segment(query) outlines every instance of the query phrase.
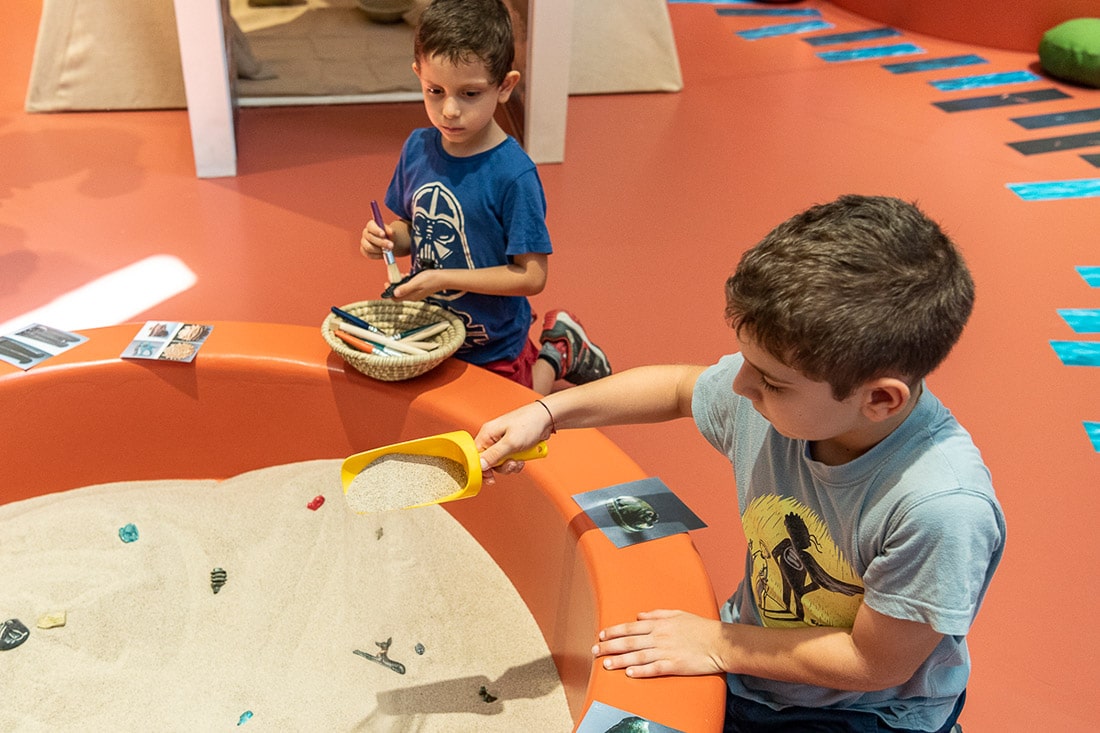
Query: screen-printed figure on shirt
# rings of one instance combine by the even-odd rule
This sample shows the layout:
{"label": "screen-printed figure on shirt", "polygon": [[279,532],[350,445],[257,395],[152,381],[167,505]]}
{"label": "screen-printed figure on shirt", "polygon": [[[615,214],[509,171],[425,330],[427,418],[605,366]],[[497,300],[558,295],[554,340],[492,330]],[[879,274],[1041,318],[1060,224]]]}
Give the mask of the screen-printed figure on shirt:
{"label": "screen-printed figure on shirt", "polygon": [[794,499],[771,495],[755,498],[742,517],[751,556],[751,588],[763,625],[771,627],[821,626],[850,628],[862,599],[863,589],[859,578],[832,539],[824,522],[811,510]]}

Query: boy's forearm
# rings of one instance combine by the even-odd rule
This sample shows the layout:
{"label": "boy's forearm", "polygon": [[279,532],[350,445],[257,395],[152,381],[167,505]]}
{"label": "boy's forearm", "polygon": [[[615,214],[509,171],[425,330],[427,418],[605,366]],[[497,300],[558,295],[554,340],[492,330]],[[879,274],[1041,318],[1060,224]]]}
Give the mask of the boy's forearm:
{"label": "boy's forearm", "polygon": [[726,672],[753,676],[780,681],[838,689],[862,691],[882,689],[888,686],[880,684],[874,672],[860,661],[853,647],[850,634],[844,629],[822,628],[803,628],[781,629],[751,626],[740,624],[723,624],[725,648],[720,655]]}
{"label": "boy's forearm", "polygon": [[[780,629],[738,624],[723,624],[724,647],[720,654],[726,671],[782,681],[855,691],[876,691],[900,685],[912,677],[918,667],[930,655],[942,636],[926,625],[876,615],[877,629],[861,628],[859,620],[853,629],[818,627]],[[863,607],[859,614],[874,613]]]}
{"label": "boy's forearm", "polygon": [[454,268],[434,271],[433,276],[442,279],[445,285],[442,289],[464,291],[488,295],[511,296],[531,296],[542,292],[546,282],[545,271],[513,265],[471,269]]}
{"label": "boy's forearm", "polygon": [[665,421],[691,415],[691,395],[696,379],[705,367],[683,365],[641,366],[547,396],[543,400],[554,416],[555,425],[558,429],[592,427],[636,423]]}

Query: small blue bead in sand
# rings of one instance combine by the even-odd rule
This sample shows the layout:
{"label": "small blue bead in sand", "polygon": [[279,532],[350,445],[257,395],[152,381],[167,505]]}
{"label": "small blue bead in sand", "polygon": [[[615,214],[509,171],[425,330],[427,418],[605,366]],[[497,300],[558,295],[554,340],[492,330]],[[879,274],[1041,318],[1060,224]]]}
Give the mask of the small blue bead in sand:
{"label": "small blue bead in sand", "polygon": [[133,523],[129,523],[119,529],[119,536],[122,541],[126,543],[131,543],[137,540],[139,535],[137,527]]}

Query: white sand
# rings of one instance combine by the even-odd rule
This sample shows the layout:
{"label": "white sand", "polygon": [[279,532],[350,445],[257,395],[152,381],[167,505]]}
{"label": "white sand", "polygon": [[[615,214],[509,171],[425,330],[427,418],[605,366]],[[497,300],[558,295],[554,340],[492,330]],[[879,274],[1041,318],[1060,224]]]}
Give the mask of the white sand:
{"label": "white sand", "polygon": [[[0,620],[17,617],[32,631],[25,644],[0,655],[0,731],[235,731],[242,712],[253,711],[241,731],[568,731],[573,729],[562,687],[538,627],[507,578],[469,534],[439,506],[374,515],[358,515],[347,509],[339,480],[339,461],[325,460],[264,469],[224,481],[125,482],[87,488],[0,506]],[[404,676],[353,653],[355,649],[378,654],[376,643],[393,637],[388,657],[406,665]],[[65,627],[37,629],[37,618],[55,610],[69,613]],[[224,567],[229,579],[216,595],[210,588],[210,571]],[[131,522],[141,534],[134,543],[122,543],[117,530]],[[319,493],[327,500],[316,512],[305,506]],[[499,700],[487,704],[478,694],[482,685]]]}

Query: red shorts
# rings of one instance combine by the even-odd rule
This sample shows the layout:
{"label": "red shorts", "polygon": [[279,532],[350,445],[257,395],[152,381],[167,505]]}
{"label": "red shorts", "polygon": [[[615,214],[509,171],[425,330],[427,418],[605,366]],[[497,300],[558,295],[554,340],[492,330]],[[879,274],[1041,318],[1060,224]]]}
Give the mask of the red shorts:
{"label": "red shorts", "polygon": [[500,375],[529,388],[533,385],[532,368],[538,357],[539,350],[531,339],[528,339],[524,348],[516,359],[511,361],[505,360],[499,360],[482,365],[483,368]]}

